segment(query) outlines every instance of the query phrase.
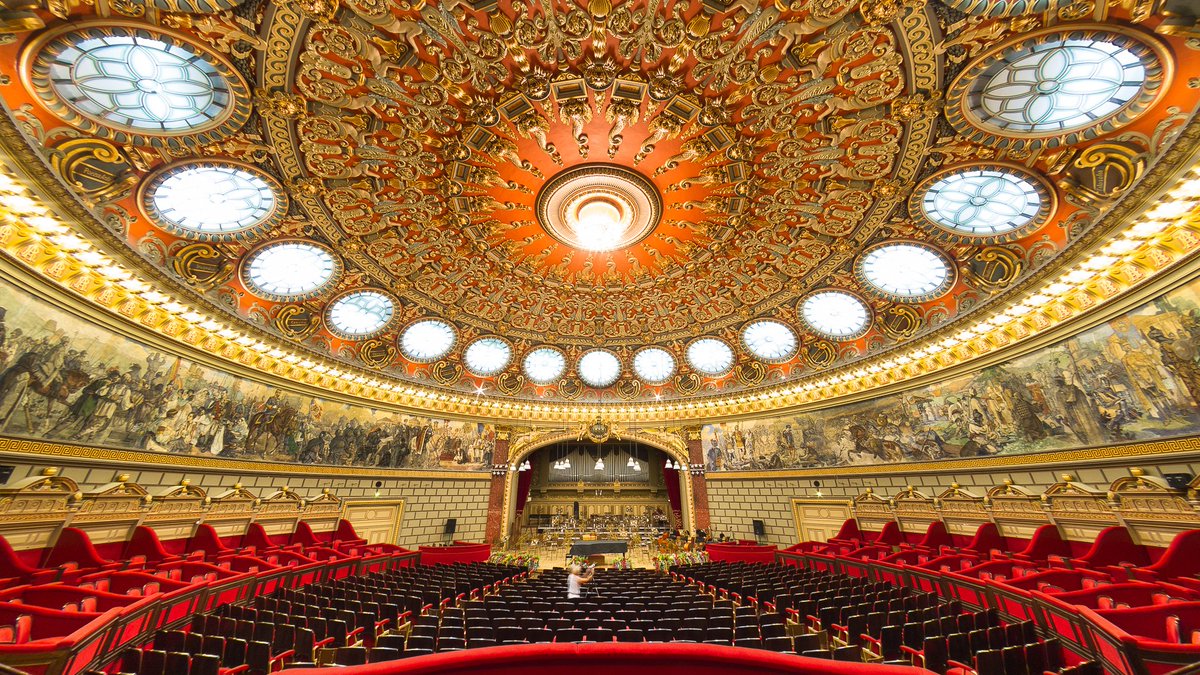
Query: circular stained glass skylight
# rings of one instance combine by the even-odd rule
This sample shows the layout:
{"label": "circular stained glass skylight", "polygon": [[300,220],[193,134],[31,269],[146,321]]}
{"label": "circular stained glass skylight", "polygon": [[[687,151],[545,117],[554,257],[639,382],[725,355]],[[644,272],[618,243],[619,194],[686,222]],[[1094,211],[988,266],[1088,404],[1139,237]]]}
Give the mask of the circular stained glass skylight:
{"label": "circular stained glass skylight", "polygon": [[719,375],[727,372],[733,363],[734,357],[732,349],[723,341],[713,338],[703,338],[693,342],[688,346],[686,354],[688,362],[694,370],[706,375]]}
{"label": "circular stained glass skylight", "polygon": [[851,294],[835,290],[823,290],[810,295],[801,303],[800,312],[805,323],[816,333],[835,339],[846,339],[856,337],[865,332],[869,326],[869,310],[863,301]]}
{"label": "circular stained glass skylight", "polygon": [[424,319],[411,324],[402,334],[399,341],[400,348],[405,357],[411,360],[422,362],[432,361],[448,354],[456,342],[456,333],[452,326],[443,321],[434,319]]}
{"label": "circular stained glass skylight", "polygon": [[545,347],[540,347],[529,352],[524,359],[523,365],[526,376],[534,383],[544,385],[555,381],[562,376],[566,368],[566,360],[564,355],[556,349]]}
{"label": "circular stained glass skylight", "polygon": [[464,350],[464,360],[467,370],[477,376],[490,376],[500,372],[507,366],[512,356],[511,347],[504,341],[498,338],[486,337],[475,340]]}
{"label": "circular stained glass skylight", "polygon": [[1169,73],[1164,71],[1165,49],[1155,40],[1095,27],[1066,27],[1052,27],[1018,37],[985,53],[965,69],[949,87],[947,117],[956,128],[975,139],[1004,144],[1009,147],[1073,144],[1115,130],[1147,111],[1165,89]]}
{"label": "circular stained glass skylight", "polygon": [[282,192],[277,182],[256,170],[233,163],[213,162],[172,167],[147,182],[142,197],[142,205],[148,216],[168,228],[186,234],[214,235],[218,237],[240,233],[265,224],[282,216],[286,209],[281,207]]}
{"label": "circular stained glass skylight", "polygon": [[748,351],[757,358],[767,361],[777,361],[789,358],[795,354],[798,344],[795,333],[787,326],[777,321],[764,320],[754,322],[745,328],[742,333],[742,339]]}
{"label": "circular stained glass skylight", "polygon": [[615,355],[610,352],[602,350],[595,350],[585,353],[578,362],[578,371],[581,379],[590,386],[598,388],[606,387],[616,382],[621,372],[620,362]]}
{"label": "circular stained glass skylight", "polygon": [[250,254],[243,267],[243,279],[249,288],[257,294],[270,299],[298,299],[312,296],[327,286],[340,271],[340,263],[330,251],[313,243],[296,241],[285,241],[264,246]]}
{"label": "circular stained glass skylight", "polygon": [[944,257],[927,246],[907,242],[881,245],[868,250],[859,259],[858,270],[865,284],[887,298],[901,300],[920,300],[932,298],[947,291],[953,280],[951,267]]}
{"label": "circular stained glass skylight", "polygon": [[377,333],[389,323],[394,315],[394,303],[388,296],[377,291],[356,291],[342,296],[334,301],[329,308],[327,321],[330,328],[340,335],[351,338],[361,338]]}
{"label": "circular stained glass skylight", "polygon": [[977,237],[994,237],[1014,234],[1023,229],[1041,224],[1050,210],[1049,193],[1038,179],[1029,174],[1014,168],[999,166],[973,166],[947,171],[923,182],[913,194],[914,205],[929,220],[949,233]]}
{"label": "circular stained glass skylight", "polygon": [[639,350],[635,355],[632,362],[633,370],[638,377],[649,384],[660,384],[666,381],[676,372],[676,359],[666,350],[656,347]]}
{"label": "circular stained glass skylight", "polygon": [[151,37],[148,31],[119,27],[107,27],[69,32],[49,42],[37,56],[34,64],[35,84],[44,79],[51,90],[42,98],[54,97],[48,103],[64,105],[80,115],[105,126],[137,133],[164,135],[187,133],[215,126],[228,116],[234,87],[226,73],[228,68],[194,46],[164,34]]}

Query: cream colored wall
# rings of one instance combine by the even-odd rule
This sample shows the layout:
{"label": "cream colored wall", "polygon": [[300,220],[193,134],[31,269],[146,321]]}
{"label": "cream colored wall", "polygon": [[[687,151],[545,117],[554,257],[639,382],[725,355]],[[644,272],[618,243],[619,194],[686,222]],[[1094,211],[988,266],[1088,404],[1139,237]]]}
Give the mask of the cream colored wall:
{"label": "cream colored wall", "polygon": [[904,473],[902,465],[892,465],[891,471],[848,475],[837,470],[797,477],[765,477],[762,473],[745,478],[736,474],[709,474],[708,492],[712,532],[753,539],[753,519],[764,520],[767,543],[789,545],[797,542],[792,499],[815,499],[818,488],[813,487],[813,480],[820,481],[821,499],[847,502],[870,488],[880,496],[891,497],[909,485],[931,496],[936,496],[954,483],[979,494],[1008,480],[1039,493],[1058,481],[1060,474],[1070,473],[1080,482],[1105,489],[1115,480],[1129,475],[1128,467],[1140,467],[1152,476],[1170,473],[1200,474],[1200,453],[1181,454],[1155,460],[1137,458],[1057,464],[1034,464],[997,470],[969,470],[936,472]]}
{"label": "cream colored wall", "polygon": [[[483,541],[487,516],[490,474],[467,473],[461,478],[420,478],[322,476],[319,466],[310,471],[298,466],[295,471],[236,471],[225,469],[204,469],[174,467],[168,464],[169,455],[157,463],[117,463],[100,460],[67,459],[59,457],[0,453],[0,465],[15,466],[9,483],[40,473],[46,467],[58,468],[61,475],[75,480],[85,492],[110,482],[119,474],[129,474],[129,480],[144,487],[152,494],[178,484],[185,479],[211,495],[226,491],[238,483],[255,495],[264,497],[286,485],[302,496],[318,496],[326,487],[343,500],[361,501],[377,499],[384,501],[403,500],[403,514],[396,543],[403,546],[440,543],[446,518],[457,518],[456,540]],[[375,484],[378,479],[382,484],[377,498]]]}

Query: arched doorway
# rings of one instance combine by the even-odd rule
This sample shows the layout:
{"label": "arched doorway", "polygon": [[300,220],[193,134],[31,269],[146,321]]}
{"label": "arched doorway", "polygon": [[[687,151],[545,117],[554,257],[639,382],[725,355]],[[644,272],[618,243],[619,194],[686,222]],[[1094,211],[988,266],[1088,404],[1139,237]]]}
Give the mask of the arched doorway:
{"label": "arched doorway", "polygon": [[[623,438],[599,443],[578,439],[578,435],[566,432],[553,432],[538,437],[536,441],[516,448],[508,458],[509,470],[505,480],[502,512],[504,516],[499,534],[510,541],[528,521],[526,510],[535,475],[540,467],[542,482],[547,485],[545,496],[534,494],[535,503],[569,505],[573,516],[575,499],[566,500],[564,494],[573,490],[576,496],[582,495],[580,507],[586,510],[590,504],[593,513],[607,504],[615,508],[624,502],[649,505],[657,498],[668,508],[672,504],[667,485],[671,481],[672,490],[677,489],[678,509],[672,508],[673,526],[689,530],[695,529],[694,498],[693,482],[689,477],[687,447],[684,443],[673,444],[650,434],[632,433]],[[564,448],[575,446],[590,458],[590,471],[575,476],[573,485],[568,489],[561,478],[553,482],[561,484],[551,493],[551,476],[554,452],[565,453]],[[628,460],[634,454],[648,478],[639,485],[638,498],[634,498],[633,482],[627,479],[621,486],[623,500],[617,499],[615,480],[606,480],[611,474],[612,459],[604,459],[604,470],[595,469],[596,458],[618,457],[623,466],[628,469]],[[662,483],[655,487],[660,493],[650,498],[649,481],[656,475],[662,476]],[[677,469],[665,469],[668,458]],[[551,494],[560,494],[559,500],[548,499]],[[518,469],[528,461],[529,471]],[[572,466],[579,466],[579,458],[572,460]],[[648,465],[652,460],[657,464],[653,469]],[[578,483],[583,480],[582,494]],[[565,477],[569,472],[558,470]]]}

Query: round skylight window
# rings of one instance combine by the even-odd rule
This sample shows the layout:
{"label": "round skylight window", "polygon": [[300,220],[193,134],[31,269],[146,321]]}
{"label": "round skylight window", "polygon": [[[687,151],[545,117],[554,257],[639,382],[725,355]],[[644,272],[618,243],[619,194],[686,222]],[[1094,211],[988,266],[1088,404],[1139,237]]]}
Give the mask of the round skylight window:
{"label": "round skylight window", "polygon": [[1050,194],[1041,181],[1032,175],[1015,167],[978,165],[953,169],[925,179],[914,191],[912,205],[926,218],[947,233],[969,237],[1014,237],[1043,223],[1050,210]]}
{"label": "round skylight window", "polygon": [[189,136],[195,143],[209,142],[241,128],[248,117],[250,93],[242,76],[226,61],[185,37],[146,26],[99,25],[76,22],[45,33],[31,49],[30,82],[32,90],[47,107],[70,124],[95,133],[111,130],[110,137],[125,143],[130,135],[154,138]]}
{"label": "round skylight window", "polygon": [[370,336],[380,331],[390,322],[394,315],[394,304],[390,297],[377,291],[356,291],[337,298],[330,306],[328,311],[327,324],[336,334],[353,339]]}
{"label": "round skylight window", "polygon": [[580,378],[588,385],[598,388],[606,387],[614,383],[619,378],[621,371],[620,363],[616,356],[610,352],[602,350],[594,350],[586,353],[581,357],[578,363],[578,370]]}
{"label": "round skylight window", "polygon": [[493,375],[503,370],[508,364],[512,356],[511,347],[504,341],[498,338],[486,337],[475,340],[464,350],[464,359],[466,367],[472,374],[484,377]]}
{"label": "round skylight window", "polygon": [[836,290],[823,290],[812,294],[802,301],[800,309],[803,320],[815,332],[830,338],[839,339],[853,338],[865,333],[869,326],[869,310],[863,301],[849,293]]}
{"label": "round skylight window", "polygon": [[257,169],[229,162],[208,162],[171,167],[146,182],[141,195],[141,205],[148,217],[167,228],[185,235],[208,239],[222,239],[267,225],[281,218],[286,211],[286,199],[278,183]]}
{"label": "round skylight window", "polygon": [[536,384],[544,385],[554,382],[562,376],[566,368],[566,358],[559,350],[547,347],[540,347],[529,352],[524,359],[523,365],[526,376]]}
{"label": "round skylight window", "polygon": [[733,364],[734,356],[732,349],[723,341],[713,338],[702,338],[691,343],[687,350],[687,359],[692,368],[705,375],[721,375],[728,371]]}
{"label": "round skylight window", "polygon": [[858,260],[858,271],[866,285],[885,297],[897,300],[923,300],[935,297],[948,290],[953,281],[952,267],[943,256],[927,246],[908,242],[884,244],[867,250]]}
{"label": "round skylight window", "polygon": [[399,341],[400,348],[405,357],[413,361],[426,362],[438,359],[449,353],[456,341],[456,334],[454,328],[444,321],[433,319],[425,319],[414,323],[404,330]]}
{"label": "round skylight window", "polygon": [[676,370],[676,362],[674,357],[666,350],[656,347],[650,347],[638,351],[634,356],[632,364],[635,374],[647,384],[660,384],[669,380]]}
{"label": "round skylight window", "polygon": [[294,300],[313,296],[329,285],[336,275],[340,273],[340,262],[328,249],[309,242],[295,241],[284,241],[263,246],[250,254],[243,265],[243,280],[253,292],[269,299]]}
{"label": "round skylight window", "polygon": [[742,339],[748,351],[757,358],[767,361],[778,361],[788,359],[796,353],[798,343],[795,333],[787,326],[777,321],[763,320],[749,324],[742,332]]}

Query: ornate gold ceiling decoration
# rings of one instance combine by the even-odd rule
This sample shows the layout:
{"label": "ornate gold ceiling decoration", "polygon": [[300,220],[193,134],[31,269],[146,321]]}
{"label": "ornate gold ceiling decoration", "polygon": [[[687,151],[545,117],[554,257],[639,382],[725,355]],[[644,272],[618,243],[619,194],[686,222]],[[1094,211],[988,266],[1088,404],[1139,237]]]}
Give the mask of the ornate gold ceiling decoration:
{"label": "ornate gold ceiling decoration", "polygon": [[[27,84],[0,89],[17,122],[103,222],[151,267],[188,286],[225,321],[269,331],[314,357],[327,355],[415,385],[539,402],[633,403],[707,396],[741,396],[897,348],[998,300],[1037,274],[1047,274],[1175,140],[1199,95],[1173,73],[1185,39],[1151,34],[1161,19],[1140,6],[1099,5],[1085,23],[1054,3],[956,3],[966,14],[922,2],[614,2],[603,0],[414,3],[320,0],[280,3],[142,5],[138,0],[99,0],[35,9],[38,22],[11,16],[10,28],[50,26],[1,46],[9,77]],[[185,171],[213,168],[190,204],[172,204],[169,192],[187,195]],[[926,266],[917,280],[886,273],[898,260]],[[784,328],[751,344],[745,333],[766,320]],[[611,356],[596,373],[580,367],[587,353]],[[1021,72],[1040,68],[1041,80],[1023,89]],[[608,173],[608,182],[567,178]]]}

